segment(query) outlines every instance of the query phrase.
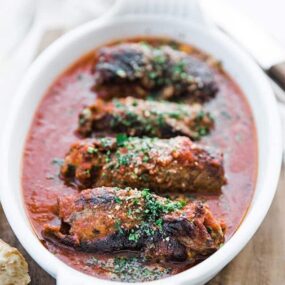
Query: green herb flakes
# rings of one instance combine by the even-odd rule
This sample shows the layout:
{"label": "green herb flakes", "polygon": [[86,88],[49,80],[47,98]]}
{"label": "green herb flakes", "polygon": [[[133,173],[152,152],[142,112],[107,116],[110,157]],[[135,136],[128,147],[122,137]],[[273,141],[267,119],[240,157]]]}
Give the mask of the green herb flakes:
{"label": "green herb flakes", "polygon": [[87,150],[88,153],[90,154],[94,154],[98,152],[98,150],[96,148],[92,147],[89,146]]}
{"label": "green herb flakes", "polygon": [[118,197],[116,196],[114,199],[115,203],[121,204],[122,202],[122,200]]}
{"label": "green herb flakes", "polygon": [[118,134],[116,137],[116,142],[118,146],[124,146],[125,144],[128,140],[128,138],[126,134]]}

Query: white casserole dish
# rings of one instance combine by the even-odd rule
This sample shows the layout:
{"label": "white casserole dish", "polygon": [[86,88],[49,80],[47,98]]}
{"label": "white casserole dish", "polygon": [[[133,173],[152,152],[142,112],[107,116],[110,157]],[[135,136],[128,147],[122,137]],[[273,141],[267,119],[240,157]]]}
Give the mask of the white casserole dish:
{"label": "white casserole dish", "polygon": [[[143,0],[139,2],[131,0],[123,0],[118,2],[114,10],[102,19],[88,23],[65,35],[57,41],[50,47],[36,60],[27,73],[16,95],[3,137],[1,148],[1,195],[4,211],[13,230],[24,247],[40,266],[57,279],[57,284],[64,285],[80,285],[99,284],[106,285],[123,283],[98,279],[79,272],[69,267],[48,251],[37,238],[26,215],[21,186],[21,163],[25,140],[36,109],[46,90],[56,77],[82,55],[98,46],[115,39],[146,35],[168,37],[191,44],[211,54],[216,58],[222,61],[225,69],[240,86],[248,100],[254,115],[257,130],[259,154],[258,174],[256,189],[251,205],[243,222],[232,238],[218,251],[203,262],[188,270],[168,278],[156,281],[136,284],[173,284],[178,285],[203,284],[213,277],[229,262],[236,256],[251,238],[263,220],[269,208],[275,193],[280,170],[282,151],[281,131],[276,101],[270,86],[262,72],[254,62],[228,38],[204,19],[194,0],[162,0],[157,0],[155,5],[149,0]],[[153,11],[159,13],[154,16]],[[136,13],[130,16],[129,12]]]}

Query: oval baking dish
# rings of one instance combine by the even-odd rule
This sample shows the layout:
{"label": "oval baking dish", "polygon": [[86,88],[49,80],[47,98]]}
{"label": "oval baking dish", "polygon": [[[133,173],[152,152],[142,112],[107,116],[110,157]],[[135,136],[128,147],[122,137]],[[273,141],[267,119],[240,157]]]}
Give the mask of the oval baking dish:
{"label": "oval baking dish", "polygon": [[164,37],[192,45],[222,61],[225,71],[231,76],[241,89],[249,103],[254,119],[257,131],[258,151],[258,171],[255,193],[247,213],[241,225],[231,238],[215,253],[204,261],[193,267],[176,275],[161,280],[143,283],[144,284],[203,284],[217,274],[247,243],[260,225],[268,210],[275,192],[281,164],[281,134],[277,108],[273,93],[269,85],[261,71],[251,59],[245,54],[229,39],[213,27],[201,16],[200,11],[191,5],[192,21],[178,17],[183,15],[183,9],[175,12],[176,16],[170,15],[167,9],[155,15],[151,13],[139,13],[135,15],[128,15],[136,11],[131,4],[128,10],[121,10],[115,7],[115,12],[99,20],[87,24],[67,34],[58,40],[41,55],[30,68],[23,81],[13,102],[13,109],[6,128],[1,151],[2,155],[2,175],[1,180],[2,190],[1,197],[4,210],[9,222],[18,238],[29,253],[43,268],[57,279],[57,284],[91,284],[95,282],[99,284],[123,284],[119,282],[96,279],[73,269],[51,254],[41,243],[37,238],[27,216],[22,195],[21,178],[22,168],[21,161],[27,135],[37,107],[46,91],[58,76],[80,57],[98,47],[115,40],[135,37],[139,36]]}

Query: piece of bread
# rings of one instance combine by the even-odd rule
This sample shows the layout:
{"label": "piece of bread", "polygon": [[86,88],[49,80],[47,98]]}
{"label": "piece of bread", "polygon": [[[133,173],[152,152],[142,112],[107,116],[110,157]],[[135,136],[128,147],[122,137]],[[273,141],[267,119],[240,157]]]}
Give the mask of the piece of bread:
{"label": "piece of bread", "polygon": [[30,283],[30,278],[28,272],[28,265],[21,253],[17,249],[10,246],[4,242],[0,238],[0,285],[26,285]]}

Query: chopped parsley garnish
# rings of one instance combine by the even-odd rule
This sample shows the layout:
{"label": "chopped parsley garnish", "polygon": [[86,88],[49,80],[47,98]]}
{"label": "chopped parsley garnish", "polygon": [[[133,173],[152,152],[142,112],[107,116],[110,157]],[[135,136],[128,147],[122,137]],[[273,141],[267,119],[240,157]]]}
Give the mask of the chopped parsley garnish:
{"label": "chopped parsley garnish", "polygon": [[125,106],[119,101],[120,100],[115,99],[112,100],[114,101],[112,101],[116,108],[121,108]]}
{"label": "chopped parsley garnish", "polygon": [[118,166],[123,165],[125,166],[129,164],[131,160],[133,155],[132,154],[128,154],[128,153],[123,155],[119,154],[117,156],[118,162]]}
{"label": "chopped parsley garnish", "polygon": [[122,228],[122,223],[120,219],[116,219],[115,222],[115,226],[116,230],[120,233],[118,234],[123,234],[124,232]]}
{"label": "chopped parsley garnish", "polygon": [[109,272],[111,280],[127,282],[136,282],[151,281],[159,279],[170,274],[171,270],[172,269],[168,268],[162,267],[158,265],[154,266],[150,266],[146,264],[146,260],[144,258],[130,257],[118,257],[106,259],[101,259],[93,257],[88,259],[86,263],[87,266],[97,266],[105,271]]}
{"label": "chopped parsley garnish", "polygon": [[129,208],[127,213],[129,217],[131,217],[133,213],[132,209]]}
{"label": "chopped parsley garnish", "polygon": [[126,134],[118,134],[116,137],[116,142],[118,146],[124,146],[125,144],[128,140],[128,138]]}
{"label": "chopped parsley garnish", "polygon": [[208,134],[209,130],[207,128],[203,127],[199,127],[198,130],[198,132],[200,136],[204,136]]}
{"label": "chopped parsley garnish", "polygon": [[[170,213],[176,210],[182,209],[187,203],[183,201],[172,201],[168,199],[161,201],[147,189],[141,190],[141,196],[144,201],[144,207],[139,207],[131,213],[127,212],[131,214],[134,212],[142,215],[143,222],[140,224],[138,228],[131,230],[129,236],[128,235],[129,240],[136,242],[142,237],[155,235],[154,234],[156,230],[162,230],[163,225],[163,221],[162,216],[165,214]],[[134,201],[132,205],[135,205]]]}
{"label": "chopped parsley garnish", "polygon": [[[192,108],[185,104],[175,104],[167,102],[147,102],[143,104],[138,100],[131,101],[130,104],[124,104],[117,100],[113,100],[114,104],[117,109],[111,117],[110,124],[113,130],[116,131],[119,126],[119,128],[132,131],[134,129],[136,133],[153,137],[159,137],[164,128],[169,128],[167,127],[175,128],[176,123],[168,120],[171,119],[175,119],[179,121],[187,127],[191,130],[192,129],[197,133],[197,137],[207,135],[211,126],[211,121],[213,121],[209,113],[202,110],[197,113],[192,115]],[[125,134],[119,134],[117,140],[118,146],[123,146],[128,138]],[[178,121],[177,128],[179,128],[179,123]]]}
{"label": "chopped parsley garnish", "polygon": [[121,204],[122,202],[122,200],[118,197],[116,196],[114,199],[115,203]]}
{"label": "chopped parsley garnish", "polygon": [[155,222],[156,225],[161,229],[162,229],[163,221],[161,218],[159,220],[158,218]]}
{"label": "chopped parsley garnish", "polygon": [[154,79],[157,78],[158,74],[155,72],[152,71],[148,73],[148,75],[150,79]]}
{"label": "chopped parsley garnish", "polygon": [[178,62],[174,65],[173,66],[173,70],[174,74],[182,75],[180,74],[183,73],[185,68],[185,62],[181,61],[179,62]]}
{"label": "chopped parsley garnish", "polygon": [[98,151],[96,148],[92,147],[89,146],[87,150],[88,153],[91,154],[97,153]]}
{"label": "chopped parsley garnish", "polygon": [[138,198],[134,198],[133,201],[133,205],[138,205],[139,203],[139,199]]}
{"label": "chopped parsley garnish", "polygon": [[135,230],[132,230],[128,237],[129,240],[132,241],[137,242],[139,240],[140,236],[140,234],[139,233],[134,231]]}
{"label": "chopped parsley garnish", "polygon": [[142,161],[144,162],[148,162],[150,159],[151,158],[147,155],[144,155]]}
{"label": "chopped parsley garnish", "polygon": [[113,141],[109,138],[100,138],[100,142],[101,142],[103,147],[107,147],[111,146],[112,142]]}
{"label": "chopped parsley garnish", "polygon": [[202,109],[201,112],[200,110],[196,117],[197,120],[203,120],[206,114]]}
{"label": "chopped parsley garnish", "polygon": [[181,111],[174,111],[169,113],[168,112],[169,117],[176,119],[181,119],[183,114]]}
{"label": "chopped parsley garnish", "polygon": [[132,104],[132,106],[136,107],[137,105],[138,107],[138,101],[136,100],[134,100]]}
{"label": "chopped parsley garnish", "polygon": [[209,234],[211,234],[213,230],[212,229],[211,227],[207,227],[207,230]]}

